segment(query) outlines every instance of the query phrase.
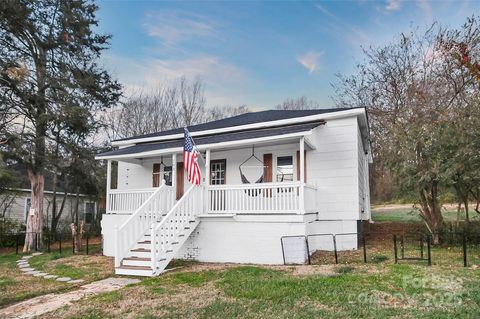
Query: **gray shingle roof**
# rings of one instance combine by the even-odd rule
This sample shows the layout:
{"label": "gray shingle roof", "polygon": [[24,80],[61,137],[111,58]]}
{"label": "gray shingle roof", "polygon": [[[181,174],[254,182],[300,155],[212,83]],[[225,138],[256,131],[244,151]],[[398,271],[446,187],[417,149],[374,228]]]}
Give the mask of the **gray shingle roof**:
{"label": "gray shingle roof", "polygon": [[[334,108],[332,109],[299,110],[272,110],[256,112],[251,112],[228,118],[201,124],[189,126],[188,129],[191,132],[196,132],[200,131],[245,125],[257,123],[274,121],[293,118],[342,111],[350,108]],[[179,128],[170,130],[126,138],[117,140],[117,141],[121,141],[142,138],[164,136],[175,134],[183,134],[183,128]]]}
{"label": "gray shingle roof", "polygon": [[[279,136],[292,133],[295,133],[308,131],[323,123],[323,121],[318,121],[314,122],[285,126],[252,130],[235,132],[218,134],[207,136],[194,137],[195,145],[212,144],[230,141],[235,141],[256,138],[274,136]],[[128,147],[102,153],[97,155],[97,157],[103,157],[123,155],[134,154],[157,150],[168,149],[170,148],[183,147],[183,138],[169,141],[152,143],[143,143]],[[183,129],[179,132],[183,134]]]}

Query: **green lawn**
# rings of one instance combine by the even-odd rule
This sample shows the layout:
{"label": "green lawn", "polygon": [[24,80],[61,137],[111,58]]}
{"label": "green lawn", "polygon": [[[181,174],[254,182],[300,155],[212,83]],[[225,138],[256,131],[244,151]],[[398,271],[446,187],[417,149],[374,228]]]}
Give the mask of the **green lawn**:
{"label": "green lawn", "polygon": [[195,266],[191,269],[166,274],[161,277],[146,279],[140,283],[115,292],[104,294],[83,301],[44,317],[55,318],[326,318],[477,318],[480,307],[480,271],[458,267],[428,267],[421,265],[381,263],[368,265],[339,266],[329,266],[329,271],[325,272],[325,266],[276,267],[228,266],[221,268],[195,270]]}
{"label": "green lawn", "polygon": [[[421,222],[421,219],[418,214],[418,211],[413,208],[412,205],[377,205],[372,207],[372,219],[377,222],[393,222],[412,223]],[[448,205],[442,210],[444,219],[446,221],[457,221],[457,210],[450,205]],[[480,220],[480,215],[471,209],[469,216],[471,220]],[[463,211],[460,215],[460,220],[465,220],[465,214]]]}
{"label": "green lawn", "polygon": [[[0,254],[0,307],[16,302],[31,298],[36,296],[54,292],[61,292],[73,289],[78,289],[78,285],[75,285],[57,282],[53,279],[46,279],[27,275],[20,271],[15,262],[22,257],[22,254],[8,253],[6,254]],[[71,249],[64,249],[61,255],[59,252],[45,253],[42,255],[31,258],[29,262],[36,270],[45,271],[51,274],[59,276],[67,276],[73,279],[82,279],[89,282],[107,277],[113,275],[113,262],[111,258],[100,256],[73,255]],[[99,245],[93,245],[92,251],[99,250]]]}

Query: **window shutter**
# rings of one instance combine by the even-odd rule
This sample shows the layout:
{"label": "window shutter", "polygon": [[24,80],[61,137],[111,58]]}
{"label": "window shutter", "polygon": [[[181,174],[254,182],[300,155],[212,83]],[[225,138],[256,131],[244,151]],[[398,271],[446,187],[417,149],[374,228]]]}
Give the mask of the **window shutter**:
{"label": "window shutter", "polygon": [[183,196],[184,192],[184,169],[183,162],[179,162],[177,163],[176,182],[176,199],[178,200]]}
{"label": "window shutter", "polygon": [[263,155],[264,169],[264,182],[272,182],[272,169],[273,171],[272,165],[273,161],[272,158],[272,154],[265,154]]}
{"label": "window shutter", "polygon": [[155,187],[159,187],[160,185],[160,164],[153,164],[153,173],[152,175],[153,179],[152,186]]}

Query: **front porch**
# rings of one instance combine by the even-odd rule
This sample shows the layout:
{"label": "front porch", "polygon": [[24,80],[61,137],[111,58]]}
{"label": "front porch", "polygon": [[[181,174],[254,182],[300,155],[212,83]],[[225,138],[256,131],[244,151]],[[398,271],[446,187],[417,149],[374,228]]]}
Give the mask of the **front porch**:
{"label": "front porch", "polygon": [[[203,202],[202,207],[196,207],[200,216],[256,214],[303,214],[316,212],[317,187],[307,182],[306,168],[309,151],[314,148],[303,136],[299,138],[251,144],[205,148],[198,147],[203,158],[198,160],[202,171],[202,182]],[[181,153],[178,151],[145,158],[126,158],[118,159],[116,189],[112,189],[112,160],[108,160],[107,189],[107,214],[132,214],[148,199],[163,182],[172,188],[173,202],[178,201],[190,185],[185,176]]]}

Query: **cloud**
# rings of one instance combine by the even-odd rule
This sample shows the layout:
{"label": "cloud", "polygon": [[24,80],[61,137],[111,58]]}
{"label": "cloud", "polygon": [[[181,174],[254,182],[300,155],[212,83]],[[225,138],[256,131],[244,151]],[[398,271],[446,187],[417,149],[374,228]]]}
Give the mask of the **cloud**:
{"label": "cloud", "polygon": [[317,69],[319,62],[320,57],[324,54],[323,50],[322,52],[309,51],[303,55],[298,57],[297,60],[299,63],[309,71],[309,73],[312,73]]}
{"label": "cloud", "polygon": [[385,7],[385,10],[389,12],[398,11],[400,9],[401,5],[400,0],[387,0],[387,3]]}
{"label": "cloud", "polygon": [[126,98],[127,97],[142,90],[150,90],[154,89],[160,85],[167,84],[177,80],[181,77],[185,76],[190,79],[197,77],[201,78],[205,85],[205,92],[208,105],[242,104],[243,95],[245,91],[249,90],[249,85],[252,85],[252,81],[246,74],[244,70],[215,56],[209,55],[202,55],[194,57],[174,59],[146,58],[139,60],[122,56],[110,55],[105,55],[103,59],[104,63],[119,80],[125,86],[124,90]]}
{"label": "cloud", "polygon": [[158,38],[167,46],[175,46],[186,41],[202,38],[213,37],[218,36],[217,27],[211,20],[199,15],[178,11],[164,11],[160,12],[151,12],[146,14],[145,21],[143,25],[148,35],[152,37]]}

